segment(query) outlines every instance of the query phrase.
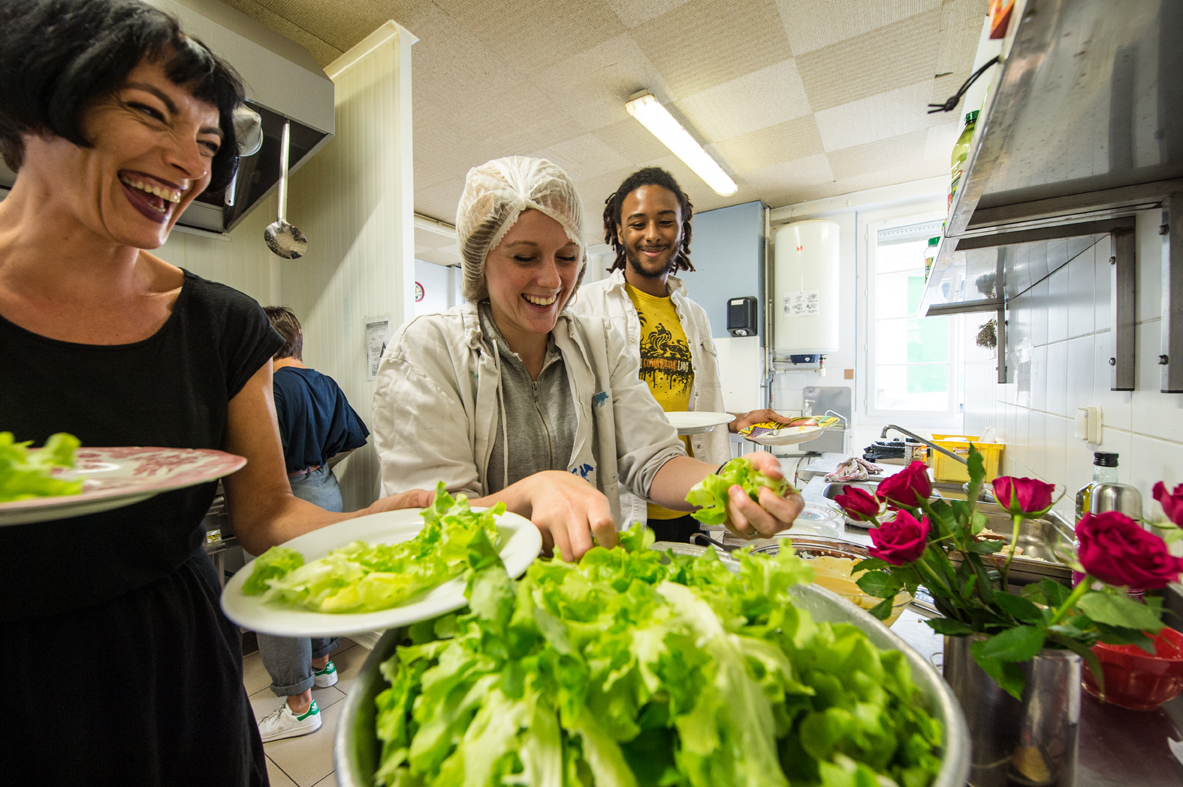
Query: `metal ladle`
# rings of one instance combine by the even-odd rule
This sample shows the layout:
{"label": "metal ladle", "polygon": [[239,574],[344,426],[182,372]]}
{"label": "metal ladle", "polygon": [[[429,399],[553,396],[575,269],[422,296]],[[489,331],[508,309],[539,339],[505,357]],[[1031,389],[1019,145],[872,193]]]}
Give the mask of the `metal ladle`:
{"label": "metal ladle", "polygon": [[290,122],[286,121],[282,132],[278,200],[278,219],[266,227],[264,235],[266,243],[273,253],[285,259],[296,259],[302,257],[307,248],[307,239],[300,230],[286,221],[288,164],[289,158]]}

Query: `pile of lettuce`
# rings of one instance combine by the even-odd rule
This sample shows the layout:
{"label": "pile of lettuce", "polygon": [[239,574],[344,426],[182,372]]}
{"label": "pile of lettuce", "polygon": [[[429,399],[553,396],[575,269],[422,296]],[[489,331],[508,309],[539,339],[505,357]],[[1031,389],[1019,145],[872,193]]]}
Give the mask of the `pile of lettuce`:
{"label": "pile of lettuce", "polygon": [[577,564],[536,560],[519,583],[510,579],[489,547],[474,542],[468,609],[410,626],[406,642],[380,669],[391,685],[377,697],[377,734],[383,746],[375,782],[393,787],[528,785],[539,787],[729,786],[926,787],[940,769],[941,724],[925,712],[902,653],[877,650],[860,630],[849,624],[818,623],[791,603],[790,586],[811,580],[812,569],[786,550],[775,556],[739,553],[740,573],[730,573],[712,550],[700,559],[649,551],[653,533],[639,525],[621,535],[621,548],[592,550]]}
{"label": "pile of lettuce", "polygon": [[690,489],[686,501],[701,508],[691,514],[697,520],[708,525],[722,525],[727,517],[728,491],[732,485],[739,484],[753,501],[757,501],[760,488],[768,487],[780,497],[796,491],[786,479],[774,479],[754,468],[750,461],[744,458],[737,458],[729,461],[715,474],[710,475]]}
{"label": "pile of lettuce", "polygon": [[285,547],[273,547],[254,561],[252,573],[243,585],[244,595],[263,595],[262,600],[324,613],[366,613],[395,607],[469,570],[469,552],[475,540],[495,553],[499,540],[495,517],[506,510],[502,503],[478,513],[471,510],[466,496],[452,497],[440,483],[432,505],[421,512],[426,525],[413,539],[392,544],[374,544],[358,541],[332,551],[325,557],[306,564],[298,551]]}
{"label": "pile of lettuce", "polygon": [[36,498],[79,494],[84,486],[82,480],[65,480],[53,476],[56,470],[74,468],[74,452],[80,445],[80,441],[73,435],[62,433],[51,435],[41,449],[29,451],[30,442],[15,442],[12,432],[0,432],[0,503],[4,503]]}

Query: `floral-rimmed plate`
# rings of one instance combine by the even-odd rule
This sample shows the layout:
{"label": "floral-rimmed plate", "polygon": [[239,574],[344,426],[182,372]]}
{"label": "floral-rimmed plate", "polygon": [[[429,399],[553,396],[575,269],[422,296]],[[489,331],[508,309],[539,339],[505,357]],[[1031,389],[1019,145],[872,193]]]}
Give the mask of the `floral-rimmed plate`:
{"label": "floral-rimmed plate", "polygon": [[[249,596],[242,593],[242,587],[253,571],[253,561],[239,570],[225,585],[220,604],[228,619],[250,630],[278,636],[301,637],[336,637],[403,626],[455,611],[466,605],[464,578],[451,579],[405,604],[374,612],[358,613],[325,613],[290,607],[275,602],[263,603],[261,595]],[[306,563],[324,557],[332,550],[359,540],[371,543],[396,543],[408,540],[418,534],[424,525],[419,509],[404,509],[354,518],[298,536],[283,545],[302,553]],[[498,516],[496,521],[501,538],[500,556],[510,577],[519,577],[538,556],[542,547],[541,533],[528,519],[508,512]]]}
{"label": "floral-rimmed plate", "polygon": [[151,447],[114,447],[110,448],[79,448],[75,453],[75,469],[59,471],[58,477],[69,480],[83,479],[83,492],[75,495],[36,498],[0,504],[0,526],[27,524],[68,518],[101,512],[138,503],[161,493],[212,481],[235,472],[246,464],[246,458],[216,450]]}

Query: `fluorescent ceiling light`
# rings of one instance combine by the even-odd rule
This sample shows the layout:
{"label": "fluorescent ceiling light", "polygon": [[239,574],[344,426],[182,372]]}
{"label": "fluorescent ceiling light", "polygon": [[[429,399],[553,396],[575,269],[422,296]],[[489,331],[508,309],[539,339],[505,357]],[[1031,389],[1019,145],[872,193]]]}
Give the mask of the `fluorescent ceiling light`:
{"label": "fluorescent ceiling light", "polygon": [[626,110],[653,134],[721,196],[728,196],[737,192],[737,186],[712,157],[691,136],[656,98],[645,90],[632,96],[626,104]]}

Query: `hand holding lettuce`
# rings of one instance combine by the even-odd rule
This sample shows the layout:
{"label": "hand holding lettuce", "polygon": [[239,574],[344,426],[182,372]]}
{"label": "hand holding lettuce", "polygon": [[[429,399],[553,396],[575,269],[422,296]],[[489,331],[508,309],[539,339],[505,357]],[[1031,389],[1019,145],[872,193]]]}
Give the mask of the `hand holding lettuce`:
{"label": "hand holding lettuce", "polygon": [[370,544],[359,541],[333,551],[323,558],[306,564],[301,553],[286,547],[273,547],[254,561],[252,573],[242,587],[245,595],[263,595],[262,602],[274,602],[324,613],[361,613],[378,611],[397,606],[469,570],[472,551],[497,553],[496,546],[500,540],[495,518],[504,511],[503,503],[478,513],[471,511],[466,496],[452,497],[440,483],[432,506],[422,510],[425,526],[413,539],[393,544]]}
{"label": "hand holding lettuce", "polygon": [[760,471],[745,456],[728,461],[716,474],[708,476],[692,488],[686,497],[686,501],[700,508],[691,515],[705,525],[719,525],[727,521],[730,500],[729,491],[733,485],[740,485],[749,498],[757,502],[760,488],[769,487],[779,498],[798,491],[785,479],[773,478]]}
{"label": "hand holding lettuce", "polygon": [[29,451],[30,442],[15,442],[12,432],[0,432],[0,503],[4,503],[42,497],[74,495],[82,491],[83,484],[82,480],[65,480],[54,477],[54,470],[74,468],[74,453],[80,445],[80,441],[72,435],[64,433],[52,434],[41,449]]}

